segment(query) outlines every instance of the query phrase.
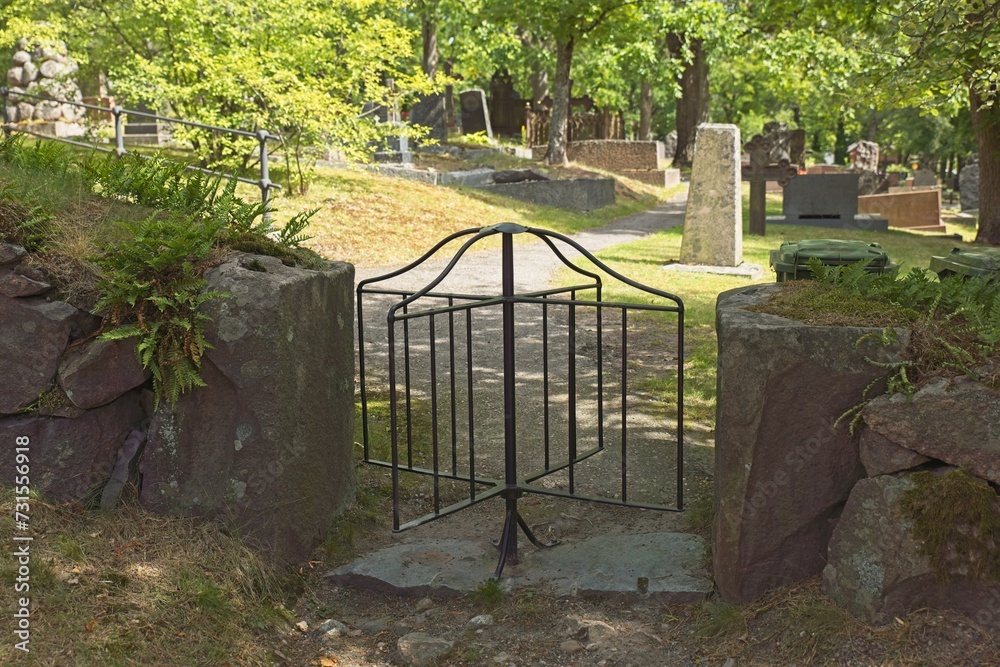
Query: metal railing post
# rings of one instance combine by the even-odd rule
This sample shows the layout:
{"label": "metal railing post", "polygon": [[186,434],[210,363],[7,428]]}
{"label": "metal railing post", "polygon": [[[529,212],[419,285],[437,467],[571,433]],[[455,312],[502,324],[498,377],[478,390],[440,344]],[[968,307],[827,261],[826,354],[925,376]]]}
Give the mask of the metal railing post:
{"label": "metal railing post", "polygon": [[8,126],[10,121],[8,113],[9,95],[9,89],[5,86],[0,88],[0,97],[2,97],[3,130],[4,136],[10,136],[11,130]]}
{"label": "metal railing post", "polygon": [[118,157],[124,156],[127,152],[124,145],[123,124],[123,110],[121,106],[115,105],[111,110],[114,117],[116,147],[115,152]]}
{"label": "metal railing post", "polygon": [[260,177],[259,186],[261,190],[262,202],[264,206],[263,220],[269,223],[272,219],[269,201],[272,183],[269,177],[269,169],[267,147],[267,141],[271,136],[267,130],[262,129],[255,132],[259,142],[260,160]]}

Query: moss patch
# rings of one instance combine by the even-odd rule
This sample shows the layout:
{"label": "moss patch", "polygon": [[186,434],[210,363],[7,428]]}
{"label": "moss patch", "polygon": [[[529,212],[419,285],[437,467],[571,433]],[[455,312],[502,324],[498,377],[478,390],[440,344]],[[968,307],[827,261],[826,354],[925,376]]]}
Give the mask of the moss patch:
{"label": "moss patch", "polygon": [[987,482],[959,469],[940,476],[927,471],[914,473],[911,477],[915,487],[904,493],[899,502],[902,513],[913,525],[912,536],[921,542],[920,553],[928,557],[938,577],[943,581],[955,575],[1000,581],[1000,515],[997,495]]}

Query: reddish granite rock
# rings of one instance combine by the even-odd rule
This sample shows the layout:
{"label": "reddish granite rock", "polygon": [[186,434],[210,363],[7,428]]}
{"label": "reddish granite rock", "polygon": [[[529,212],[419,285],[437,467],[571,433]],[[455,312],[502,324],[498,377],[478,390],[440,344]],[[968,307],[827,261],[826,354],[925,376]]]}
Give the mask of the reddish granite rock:
{"label": "reddish granite rock", "polygon": [[70,337],[70,332],[78,312],[74,307],[62,302],[49,302],[34,298],[18,299],[0,296],[0,368],[5,376],[0,384],[0,414],[10,414],[30,405],[38,399],[40,394],[51,387],[60,357]]}
{"label": "reddish granite rock", "polygon": [[865,427],[860,434],[859,448],[861,460],[869,477],[894,473],[911,469],[933,460],[928,457],[894,443],[883,436]]}
{"label": "reddish granite rock", "polygon": [[[132,429],[139,426],[146,417],[141,405],[139,392],[132,392],[110,404],[94,410],[89,410],[75,418],[32,416],[9,417],[0,421],[0,442],[13,443],[16,437],[30,437],[30,477],[32,488],[39,490],[48,501],[57,502],[81,501],[90,493],[94,493],[109,479],[119,449]],[[0,457],[0,479],[9,484],[15,481],[14,456]]]}
{"label": "reddish granite rock", "polygon": [[58,373],[59,384],[71,402],[79,408],[93,408],[107,403],[142,384],[150,377],[150,373],[142,368],[135,354],[135,339],[112,341],[93,339],[66,352],[59,366]]}
{"label": "reddish granite rock", "polygon": [[939,580],[926,557],[918,552],[920,545],[911,535],[912,526],[902,515],[898,503],[903,493],[914,486],[907,473],[862,480],[856,484],[846,505],[829,544],[828,564],[823,572],[823,588],[833,601],[866,622],[880,624],[891,622],[894,618],[924,607],[945,608],[962,612],[982,625],[1000,628],[1000,584],[954,576],[946,582]]}
{"label": "reddish granite rock", "polygon": [[878,398],[870,402],[862,411],[866,427],[890,442],[923,455],[969,470],[973,474],[1000,484],[1000,392],[965,377],[951,380],[937,380],[920,389],[910,398],[900,395]]}
{"label": "reddish granite rock", "polygon": [[833,427],[837,418],[860,401],[865,387],[884,371],[865,361],[866,355],[886,360],[893,349],[874,346],[855,347],[858,340],[871,328],[812,326],[772,315],[749,311],[745,307],[762,302],[781,285],[741,288],[720,294],[717,307],[718,371],[715,486],[716,491],[713,556],[716,584],[724,600],[747,603],[771,588],[787,585],[821,572],[826,562],[827,543],[855,481],[866,477],[858,453],[857,438],[850,435],[846,426]]}

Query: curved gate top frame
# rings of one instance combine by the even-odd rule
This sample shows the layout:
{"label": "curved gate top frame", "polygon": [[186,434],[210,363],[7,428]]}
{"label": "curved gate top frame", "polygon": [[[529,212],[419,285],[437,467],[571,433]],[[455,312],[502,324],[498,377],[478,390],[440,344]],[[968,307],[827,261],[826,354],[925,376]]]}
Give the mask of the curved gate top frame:
{"label": "curved gate top frame", "polygon": [[[525,493],[537,493],[654,510],[683,511],[683,420],[684,304],[678,296],[634,281],[609,267],[573,239],[555,232],[508,223],[462,230],[442,239],[418,259],[395,271],[360,281],[356,287],[360,390],[362,409],[363,453],[365,462],[391,468],[393,495],[393,529],[396,533],[448,515],[498,495],[506,500],[506,513],[501,538],[493,543],[501,550],[494,578],[499,578],[506,563],[517,564],[517,530],[519,526],[535,547],[553,547],[557,542],[545,544],[538,540],[518,511],[517,499]],[[490,305],[502,306],[503,391],[504,401],[504,479],[476,477],[472,419],[472,327],[467,325],[470,469],[467,474],[459,474],[455,467],[453,442],[451,473],[441,470],[436,425],[433,434],[433,470],[413,466],[409,411],[409,342],[405,326],[412,319],[430,317],[432,411],[436,415],[434,315],[448,315],[451,327],[452,417],[455,421],[454,338],[454,314],[464,311],[471,326],[471,309]],[[573,319],[576,305],[598,309],[597,344],[598,425],[599,446],[583,452],[576,451],[575,417],[569,421],[569,461],[550,466],[546,425],[545,469],[519,478],[517,474],[514,349],[515,345],[514,304],[570,305],[570,344],[569,400],[571,412],[575,401],[575,344]],[[626,430],[627,314],[629,310],[672,312],[677,314],[676,451],[676,506],[668,506],[630,502],[627,495],[626,472]],[[602,345],[601,309],[616,308],[622,311],[622,384],[621,499],[585,496],[574,492],[574,465],[604,449]],[[376,294],[402,297],[387,310],[391,461],[372,459],[369,447],[369,421],[366,376],[363,295]],[[529,234],[543,241],[564,266],[591,281],[583,284],[517,294],[514,287],[514,234]],[[502,235],[502,287],[500,295],[476,295],[433,292],[474,244],[497,233]],[[401,525],[400,520],[400,470],[434,477],[434,512]],[[672,303],[668,305],[609,302],[602,300],[602,276],[573,264],[555,244],[555,240],[567,244],[603,272],[626,285]],[[402,276],[427,262],[446,245],[469,236],[438,276],[418,291],[373,287],[378,283]],[[407,460],[402,464],[400,458],[395,323],[403,321],[406,362]],[[468,482],[469,498],[444,508],[440,507],[439,479]],[[569,492],[533,485],[541,478],[567,468],[569,472]],[[424,297],[447,300],[448,305],[413,311],[409,307]],[[578,300],[577,291],[595,290],[596,301]],[[558,299],[556,295],[570,293],[571,299]],[[493,487],[484,492],[476,488],[484,485]]]}

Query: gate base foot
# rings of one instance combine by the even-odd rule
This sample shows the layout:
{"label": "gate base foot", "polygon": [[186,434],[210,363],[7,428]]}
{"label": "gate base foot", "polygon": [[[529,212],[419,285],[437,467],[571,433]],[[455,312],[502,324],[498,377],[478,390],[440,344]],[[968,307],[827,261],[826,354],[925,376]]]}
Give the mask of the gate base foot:
{"label": "gate base foot", "polygon": [[493,546],[500,549],[500,556],[497,567],[493,575],[493,579],[498,580],[501,575],[504,565],[508,563],[516,565],[519,561],[517,543],[517,530],[519,526],[531,543],[538,548],[550,548],[559,544],[558,539],[545,543],[538,539],[520,514],[516,507],[516,501],[509,501],[503,529],[500,539],[492,541]]}

